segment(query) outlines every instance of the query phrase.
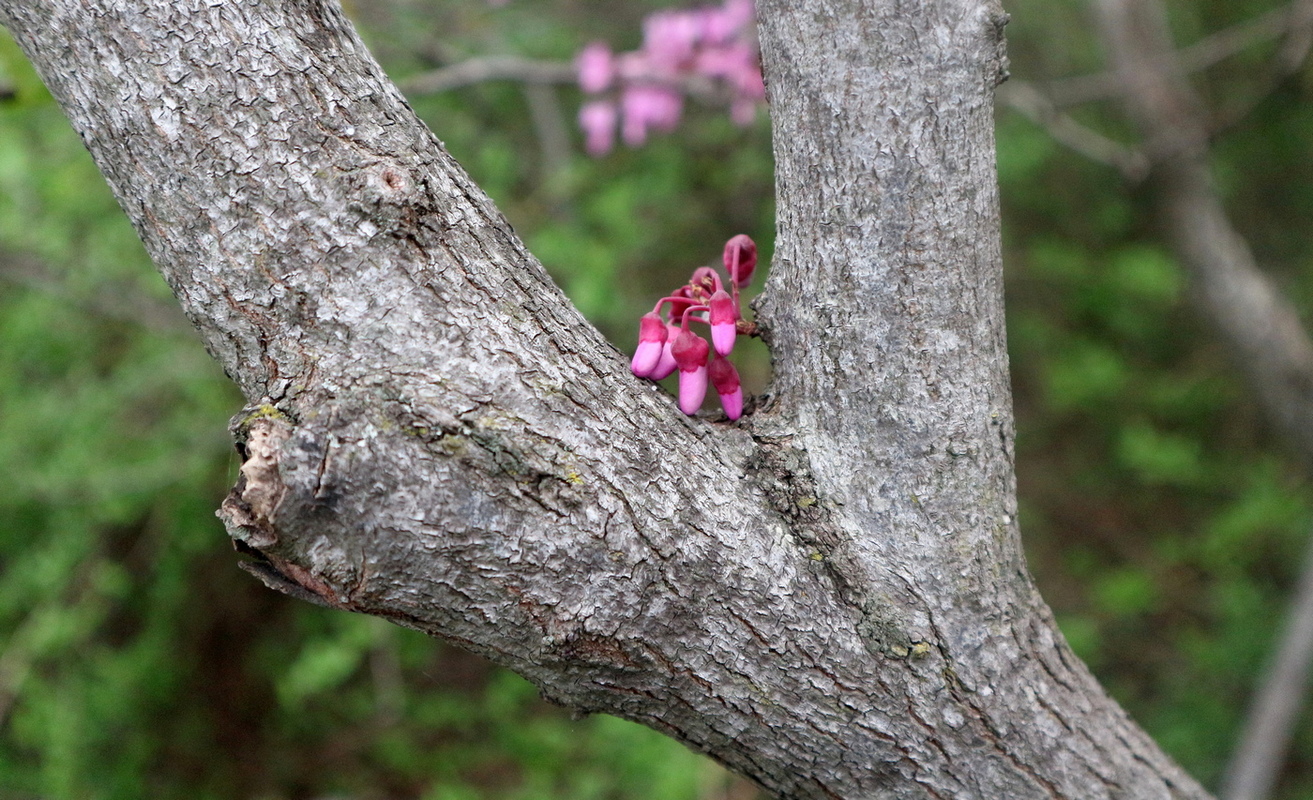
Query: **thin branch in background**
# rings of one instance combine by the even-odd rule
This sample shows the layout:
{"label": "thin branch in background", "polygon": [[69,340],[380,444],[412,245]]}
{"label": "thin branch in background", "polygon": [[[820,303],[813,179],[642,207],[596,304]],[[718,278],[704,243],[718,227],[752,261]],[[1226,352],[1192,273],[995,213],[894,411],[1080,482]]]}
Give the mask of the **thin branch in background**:
{"label": "thin branch in background", "polygon": [[539,83],[524,83],[523,89],[532,122],[540,145],[541,161],[540,175],[543,182],[558,173],[569,161],[572,152],[570,135],[560,105],[556,87]]}
{"label": "thin branch in background", "polygon": [[[1142,149],[1116,141],[1076,121],[1064,109],[1092,102],[1121,99],[1125,92],[1123,81],[1114,71],[1104,71],[1096,74],[1049,81],[1042,88],[1034,83],[1014,80],[1000,87],[998,98],[1007,106],[1044,128],[1057,142],[1089,159],[1115,168],[1129,181],[1137,183],[1145,178],[1152,163]],[[1167,55],[1169,62],[1155,66],[1177,70],[1184,74],[1203,70],[1259,44],[1278,38],[1284,39],[1261,86],[1233,109],[1218,114],[1206,127],[1210,135],[1234,124],[1246,116],[1282,81],[1301,66],[1313,45],[1313,0],[1298,0],[1256,18],[1220,31]]]}
{"label": "thin branch in background", "polygon": [[1308,57],[1313,41],[1313,0],[1299,0],[1284,9],[1287,13],[1283,41],[1254,89],[1232,107],[1215,114],[1210,129],[1214,134],[1234,126],[1251,113],[1267,97],[1300,68]]}
{"label": "thin branch in background", "polygon": [[[492,81],[510,81],[543,86],[578,84],[578,72],[576,66],[569,62],[538,60],[508,56],[481,56],[474,57],[416,75],[398,82],[398,86],[405,94],[434,94]],[[733,96],[708,76],[688,73],[661,82],[698,101],[718,105],[726,105]]]}
{"label": "thin branch in background", "polygon": [[[1297,0],[1291,4],[1277,8],[1255,18],[1215,33],[1179,50],[1172,56],[1174,68],[1187,73],[1202,71],[1255,45],[1285,36],[1297,31],[1306,31],[1309,24],[1309,0]],[[1055,108],[1061,109],[1093,102],[1122,99],[1125,89],[1118,74],[1112,70],[1094,74],[1047,81],[1045,91]],[[1280,57],[1289,64],[1290,55]]]}
{"label": "thin branch in background", "polygon": [[[1139,127],[1155,165],[1150,178],[1159,210],[1179,259],[1190,272],[1202,313],[1231,347],[1269,421],[1308,469],[1313,472],[1313,345],[1295,308],[1260,270],[1246,241],[1228,218],[1208,163],[1209,119],[1187,81],[1184,66],[1174,63],[1165,10],[1159,0],[1094,0],[1114,74],[1119,76],[1127,111]],[[1296,721],[1303,709],[1309,670],[1313,660],[1313,547],[1312,543],[1276,656],[1260,681],[1260,689],[1243,726],[1243,733],[1226,773],[1225,800],[1263,800],[1277,781]],[[1310,15],[1308,2],[1283,9],[1282,29],[1296,32],[1291,41],[1302,42]],[[1281,49],[1290,57],[1301,56],[1307,49]]]}
{"label": "thin branch in background", "polygon": [[157,333],[180,335],[192,335],[192,327],[176,303],[157,299],[125,284],[103,286],[91,297],[77,296],[51,268],[36,258],[26,254],[0,251],[0,283],[9,283],[56,297],[98,317],[132,323]]}
{"label": "thin branch in background", "polygon": [[576,66],[567,62],[538,60],[509,56],[485,56],[472,58],[413,76],[399,83],[401,90],[408,94],[433,94],[490,81],[505,80],[542,85],[575,83],[577,78]]}
{"label": "thin branch in background", "polygon": [[1275,659],[1268,668],[1249,712],[1239,741],[1224,774],[1219,800],[1261,800],[1268,797],[1280,773],[1291,737],[1307,696],[1309,670],[1313,665],[1313,536],[1310,541],[1298,587],[1290,608]]}
{"label": "thin branch in background", "polygon": [[1290,16],[1286,38],[1279,51],[1276,59],[1277,69],[1287,75],[1292,74],[1300,68],[1313,46],[1313,0],[1300,0],[1290,6]]}
{"label": "thin branch in background", "polygon": [[1139,182],[1148,174],[1149,160],[1141,150],[1120,143],[1083,125],[1057,108],[1049,96],[1028,82],[1013,81],[1001,86],[997,96],[1004,104],[1044,128],[1054,140],[1089,159],[1116,168],[1128,181]]}

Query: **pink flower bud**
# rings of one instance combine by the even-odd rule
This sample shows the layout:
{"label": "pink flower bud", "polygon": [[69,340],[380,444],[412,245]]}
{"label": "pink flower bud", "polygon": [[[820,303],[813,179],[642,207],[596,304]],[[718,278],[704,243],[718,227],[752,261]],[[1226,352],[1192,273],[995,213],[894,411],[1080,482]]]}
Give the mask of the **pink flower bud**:
{"label": "pink flower bud", "polygon": [[631,370],[637,377],[650,377],[655,370],[660,360],[667,335],[666,325],[656,313],[650,312],[641,318],[640,325],[639,342],[631,363]]}
{"label": "pink flower bud", "polygon": [[755,120],[757,111],[757,103],[751,99],[736,98],[731,103],[731,118],[733,122],[741,127],[745,127],[751,124]]}
{"label": "pink flower bud", "polygon": [[671,11],[659,11],[647,17],[644,23],[644,48],[653,60],[662,67],[673,72],[692,56],[700,34],[700,27],[695,16],[689,12]]}
{"label": "pink flower bud", "polygon": [[665,341],[662,347],[660,359],[654,369],[647,377],[657,381],[663,380],[672,374],[676,369],[677,365],[672,353],[672,344],[681,332],[681,327],[671,324],[666,325],[667,333]]}
{"label": "pink flower bud", "polygon": [[615,77],[616,69],[612,53],[608,45],[602,42],[591,42],[580,52],[576,60],[576,65],[579,87],[586,93],[599,93],[609,88]]}
{"label": "pink flower bud", "polygon": [[685,329],[678,336],[672,346],[672,354],[679,368],[679,404],[682,411],[691,416],[699,409],[705,396],[708,382],[707,360],[710,348],[706,341],[689,330]]}
{"label": "pink flower bud", "polygon": [[707,367],[703,366],[694,371],[688,372],[681,370],[679,378],[679,405],[682,412],[690,416],[695,415],[701,406],[706,394],[708,380],[707,373]]}
{"label": "pink flower bud", "polygon": [[609,101],[601,100],[587,103],[581,107],[579,117],[580,126],[584,130],[586,138],[585,148],[591,156],[600,156],[609,152],[614,145],[616,126],[619,114],[615,104]]}
{"label": "pink flower bud", "polygon": [[726,0],[723,6],[723,12],[729,19],[731,25],[740,30],[754,23],[755,13],[753,0]]}
{"label": "pink flower bud", "polygon": [[668,87],[655,85],[636,85],[626,87],[621,98],[623,113],[622,136],[626,144],[635,147],[644,144],[649,129],[668,132],[677,126],[682,110],[682,95]]}
{"label": "pink flower bud", "polygon": [[743,395],[740,378],[735,368],[726,358],[716,358],[711,363],[708,369],[709,379],[716,391],[727,416],[732,420],[736,420],[742,415],[743,401]]}
{"label": "pink flower bud", "polygon": [[714,349],[719,356],[728,356],[733,348],[737,337],[736,324],[739,314],[733,299],[728,293],[722,289],[715,292],[711,297],[708,304],[710,311],[709,319]]}
{"label": "pink flower bud", "polygon": [[705,298],[721,288],[721,281],[714,268],[703,266],[695,269],[689,282],[690,294],[694,294],[700,291]]}
{"label": "pink flower bud", "polygon": [[726,243],[723,255],[724,266],[734,282],[739,288],[745,287],[751,282],[751,278],[757,262],[757,251],[756,246],[752,239],[743,233],[733,237]]}

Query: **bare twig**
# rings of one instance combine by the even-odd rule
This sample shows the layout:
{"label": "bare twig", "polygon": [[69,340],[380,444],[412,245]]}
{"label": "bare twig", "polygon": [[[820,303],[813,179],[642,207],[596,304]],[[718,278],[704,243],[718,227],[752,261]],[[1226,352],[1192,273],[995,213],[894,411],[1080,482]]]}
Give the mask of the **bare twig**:
{"label": "bare twig", "polygon": [[1313,468],[1313,346],[1295,309],[1258,267],[1247,243],[1228,219],[1207,162],[1208,135],[1206,115],[1179,69],[1171,69],[1165,21],[1153,18],[1162,8],[1150,0],[1093,0],[1100,11],[1109,52],[1121,77],[1129,112],[1142,132],[1145,152],[1154,164],[1151,178],[1161,216],[1180,260],[1190,270],[1202,309],[1234,351],[1270,421],[1300,458]]}
{"label": "bare twig", "polygon": [[[1185,66],[1173,60],[1164,10],[1159,0],[1092,0],[1101,18],[1105,42],[1129,112],[1141,130],[1154,165],[1150,176],[1159,209],[1179,258],[1190,271],[1203,312],[1232,348],[1272,425],[1309,468],[1313,469],[1313,346],[1294,308],[1258,268],[1250,248],[1227,217],[1207,163],[1209,133],[1206,115],[1185,78]],[[1312,545],[1278,654],[1266,673],[1227,773],[1226,800],[1262,800],[1276,781],[1295,721],[1303,706],[1313,644],[1313,549]],[[1300,3],[1299,15],[1288,13],[1286,18],[1308,19],[1307,3]]]}
{"label": "bare twig", "polygon": [[570,133],[566,125],[555,88],[549,85],[526,83],[523,88],[533,125],[539,142],[541,157],[540,175],[545,179],[555,174],[567,164],[571,156]]}
{"label": "bare twig", "polygon": [[[1185,73],[1197,72],[1208,68],[1257,44],[1285,36],[1288,42],[1306,38],[1309,24],[1309,0],[1297,1],[1208,36],[1165,57],[1171,58],[1175,69]],[[1122,96],[1124,89],[1117,71],[1106,71],[1101,73],[1055,80],[1046,83],[1045,90],[1055,108],[1061,109],[1096,101],[1115,100]],[[1279,61],[1289,64],[1294,55],[1283,46]]]}
{"label": "bare twig", "polygon": [[537,84],[566,84],[576,82],[576,68],[567,62],[537,60],[510,56],[486,56],[473,58],[413,76],[399,83],[402,92],[418,94],[433,94],[489,81],[505,80]]}
{"label": "bare twig", "polygon": [[192,328],[175,303],[152,297],[126,285],[105,286],[92,297],[77,296],[50,267],[31,255],[0,250],[0,283],[6,282],[58,297],[98,317],[129,322],[158,333],[175,334],[191,334]]}
{"label": "bare twig", "polygon": [[[1113,70],[1090,75],[1047,81],[1043,85],[1014,79],[999,89],[998,100],[1044,128],[1057,142],[1094,161],[1111,166],[1132,182],[1139,182],[1146,176],[1150,163],[1144,152],[1135,146],[1118,142],[1078,122],[1064,110],[1085,103],[1121,98],[1125,90],[1120,76]],[[1255,45],[1280,37],[1285,38],[1259,87],[1233,108],[1217,114],[1204,128],[1211,134],[1234,124],[1245,116],[1284,79],[1294,72],[1307,57],[1313,41],[1313,0],[1297,0],[1256,18],[1215,33],[1187,47],[1163,55],[1171,61],[1169,65],[1152,64],[1155,69],[1169,68],[1182,73],[1192,73],[1208,68]]]}
{"label": "bare twig", "polygon": [[1128,181],[1137,182],[1144,178],[1149,168],[1148,160],[1142,151],[1118,142],[1082,125],[1069,115],[1062,112],[1054,105],[1050,97],[1032,84],[1024,82],[1010,82],[1000,87],[997,97],[1001,102],[1047,130],[1054,140],[1089,159],[1116,168]]}
{"label": "bare twig", "polygon": [[1268,667],[1248,715],[1240,738],[1226,771],[1220,793],[1221,800],[1261,800],[1269,795],[1279,773],[1291,735],[1307,696],[1307,682],[1310,668],[1313,664],[1313,538],[1311,540],[1297,591],[1291,606],[1275,659]]}
{"label": "bare twig", "polygon": [[1286,79],[1296,72],[1307,58],[1313,41],[1313,0],[1299,0],[1286,8],[1287,14],[1283,41],[1274,57],[1252,91],[1231,107],[1217,113],[1211,126],[1213,133],[1231,127],[1247,116]]}
{"label": "bare twig", "polygon": [[[538,60],[507,56],[482,56],[472,58],[413,76],[398,83],[403,92],[410,94],[433,94],[491,81],[512,81],[532,85],[548,86],[577,83],[577,68],[569,62]],[[658,76],[645,76],[643,80],[666,84],[678,89],[682,93],[697,100],[723,105],[732,98],[725,88],[709,76],[692,73],[672,77]]]}

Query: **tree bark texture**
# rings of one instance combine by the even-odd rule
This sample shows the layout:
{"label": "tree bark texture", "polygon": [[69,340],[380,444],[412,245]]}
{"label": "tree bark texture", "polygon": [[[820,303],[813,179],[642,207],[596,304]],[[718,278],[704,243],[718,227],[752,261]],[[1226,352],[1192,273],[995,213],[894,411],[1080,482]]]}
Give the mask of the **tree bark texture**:
{"label": "tree bark texture", "polygon": [[634,719],[678,738],[787,798],[1157,798],[1206,796],[1114,704],[1067,648],[1026,573],[1015,520],[1011,412],[1004,347],[991,98],[1003,71],[1002,12],[992,0],[761,0],[758,10],[778,162],[778,243],[759,317],[774,353],[775,385],[740,423],[682,416],[667,395],[630,375],[622,357],[585,322],[384,76],[331,1],[0,0],[0,15],[68,113],[208,347],[252,402],[234,425],[245,463],[221,516],[266,582],[334,607],[378,615],[457,642],[527,676],[554,702]]}

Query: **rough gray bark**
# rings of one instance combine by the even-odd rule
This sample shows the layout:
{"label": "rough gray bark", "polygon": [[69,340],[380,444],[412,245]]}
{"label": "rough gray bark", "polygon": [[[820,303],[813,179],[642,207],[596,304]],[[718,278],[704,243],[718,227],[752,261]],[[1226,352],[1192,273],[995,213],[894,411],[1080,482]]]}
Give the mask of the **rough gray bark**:
{"label": "rough gray bark", "polygon": [[772,394],[739,424],[681,416],[666,396],[629,375],[623,360],[572,308],[492,206],[404,104],[331,2],[0,0],[0,14],[73,121],[207,345],[253,402],[235,424],[246,462],[222,515],[266,581],[331,606],[373,614],[453,640],[525,675],[560,704],[637,719],[703,750],[785,798],[1205,797],[1110,700],[1066,647],[1025,571],[1015,523],[1011,413],[1004,353],[991,97],[1002,70],[1002,13],[991,0],[762,0],[759,10],[778,152],[779,240],[759,318],[769,332],[777,378]]}

